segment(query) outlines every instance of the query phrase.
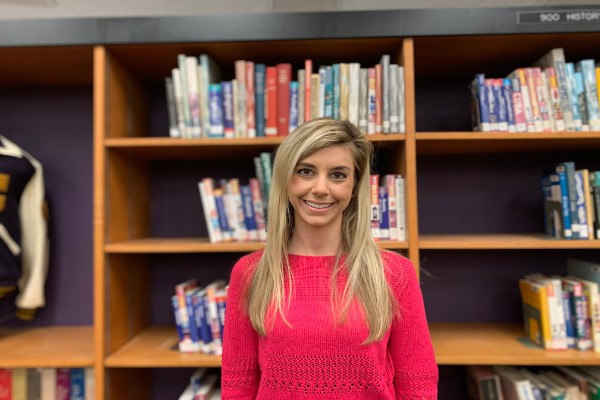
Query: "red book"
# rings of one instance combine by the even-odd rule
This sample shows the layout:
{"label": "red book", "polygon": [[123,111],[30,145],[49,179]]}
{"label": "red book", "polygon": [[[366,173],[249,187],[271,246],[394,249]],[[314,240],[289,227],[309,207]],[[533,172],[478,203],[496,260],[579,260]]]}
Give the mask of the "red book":
{"label": "red book", "polygon": [[12,375],[10,369],[0,369],[0,400],[12,400]]}
{"label": "red book", "polygon": [[[311,91],[312,69],[312,60],[306,58],[305,63],[305,91],[304,100],[305,104],[304,111],[305,115],[304,116],[304,122],[311,120]],[[319,90],[316,87],[315,90]]]}
{"label": "red book", "polygon": [[266,113],[265,136],[278,136],[277,100],[278,96],[277,90],[278,88],[277,79],[277,67],[271,66],[266,68]]}
{"label": "red book", "polygon": [[277,105],[278,127],[278,136],[287,136],[289,132],[290,96],[290,85],[292,70],[291,64],[287,63],[277,64],[278,85],[277,88]]}

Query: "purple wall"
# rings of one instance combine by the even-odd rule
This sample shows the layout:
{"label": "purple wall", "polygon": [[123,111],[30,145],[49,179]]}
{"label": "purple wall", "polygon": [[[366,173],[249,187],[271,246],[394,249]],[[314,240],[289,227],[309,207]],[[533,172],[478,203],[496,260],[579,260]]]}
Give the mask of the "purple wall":
{"label": "purple wall", "polygon": [[27,151],[44,166],[46,192],[50,211],[49,233],[51,254],[46,289],[47,306],[39,311],[33,322],[10,321],[9,325],[91,325],[93,320],[92,265],[92,230],[93,106],[91,86],[38,86],[34,87],[3,87],[0,93],[0,133]]}

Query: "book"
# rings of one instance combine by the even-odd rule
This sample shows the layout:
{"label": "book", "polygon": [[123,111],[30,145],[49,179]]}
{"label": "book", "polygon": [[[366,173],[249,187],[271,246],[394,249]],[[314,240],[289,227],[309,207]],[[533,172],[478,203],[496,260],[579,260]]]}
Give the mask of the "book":
{"label": "book", "polygon": [[292,71],[291,63],[282,63],[277,65],[277,101],[276,105],[277,109],[277,134],[280,136],[286,136],[289,134],[290,122],[290,86]]}
{"label": "book", "polygon": [[[304,122],[310,121],[312,118],[311,109],[312,89],[313,91],[312,82],[312,76],[313,68],[311,59],[305,59],[304,68],[304,82],[305,86],[304,95]],[[313,89],[316,90],[316,88]]]}
{"label": "book", "polygon": [[191,125],[190,130],[190,137],[194,138],[198,138],[202,136],[202,128],[200,118],[200,110],[198,86],[198,61],[196,57],[188,56],[185,59],[186,66],[185,67],[189,115]]}
{"label": "book", "polygon": [[12,370],[5,368],[0,368],[0,400],[12,400]]}
{"label": "book", "polygon": [[175,96],[174,85],[172,76],[165,78],[165,89],[167,102],[167,106],[169,126],[169,136],[175,138],[180,137],[180,133],[178,128],[177,115],[177,109],[175,100]]}
{"label": "book", "polygon": [[595,70],[595,61],[592,59],[584,59],[576,63],[575,66],[577,72],[581,73],[583,82],[584,90],[585,107],[586,107],[589,129],[593,131],[600,131],[600,111]]}
{"label": "book", "polygon": [[560,101],[561,101],[559,88],[558,85],[555,68],[552,66],[544,68],[545,75],[547,79],[547,85],[549,92],[551,111],[553,118],[555,129],[557,131],[565,131],[565,122],[563,116],[563,110]]}
{"label": "book", "polygon": [[500,378],[503,394],[507,400],[534,400],[534,395],[532,389],[531,383],[525,376],[522,371],[514,367],[506,366],[494,366],[493,370]]}
{"label": "book", "polygon": [[199,284],[197,279],[193,278],[179,283],[174,286],[174,291],[177,301],[179,317],[179,321],[181,325],[181,336],[183,337],[183,341],[179,340],[179,350],[182,352],[194,352],[198,350],[198,343],[192,339],[192,334],[191,329],[192,325],[190,322],[194,315],[190,315],[187,306],[186,293],[191,290],[197,288]]}
{"label": "book", "polygon": [[42,395],[41,400],[56,400],[56,386],[57,372],[56,368],[41,368],[41,391]]}
{"label": "book", "polygon": [[40,400],[42,395],[41,390],[41,368],[28,368],[26,371],[26,377],[27,387],[26,391],[27,395],[27,400]]}
{"label": "book", "polygon": [[253,138],[257,136],[256,129],[255,100],[255,67],[254,62],[250,61],[246,61],[245,65],[246,69],[245,83],[246,95],[246,126],[247,130],[246,133],[246,137]]}
{"label": "book", "polygon": [[70,380],[71,370],[68,368],[57,368],[56,373],[56,400],[70,400],[71,389],[70,386]]}
{"label": "book", "polygon": [[207,135],[210,138],[221,138],[225,137],[225,131],[223,107],[224,102],[221,84],[209,84],[209,104],[210,114],[209,129]]}
{"label": "book", "polygon": [[12,395],[12,400],[27,400],[27,373],[25,368],[13,368],[11,376],[12,378],[12,389],[11,387]]}
{"label": "book", "polygon": [[219,220],[217,206],[214,194],[214,180],[210,178],[203,178],[198,184],[201,201],[210,242],[213,243],[218,243],[224,240],[223,234]]}
{"label": "book", "polygon": [[545,285],[526,279],[520,279],[518,283],[522,301],[525,331],[527,336],[533,343],[537,344],[546,349],[552,348],[552,336],[550,326],[548,307],[548,299]]}
{"label": "book", "polygon": [[571,102],[571,97],[567,83],[567,77],[565,64],[566,62],[565,56],[563,48],[554,48],[549,51],[533,64],[534,66],[538,66],[542,68],[553,67],[555,70],[558,87],[561,108],[566,130],[571,131],[575,130],[575,126]]}
{"label": "book", "polygon": [[600,285],[600,264],[574,259],[568,259],[567,264],[568,274],[573,277],[581,281],[586,283],[587,289],[586,289],[589,293],[589,297],[592,297],[591,301],[588,301],[589,307],[588,314],[591,321],[591,325],[594,351],[600,352],[600,300],[598,300],[598,288]]}
{"label": "book", "polygon": [[256,113],[255,117],[256,129],[256,136],[261,137],[265,136],[265,94],[266,72],[266,65],[261,63],[256,63],[254,66],[254,77],[255,89],[254,91],[255,97],[254,101]]}
{"label": "book", "polygon": [[349,75],[348,94],[348,120],[356,126],[359,127],[359,102],[360,80],[360,63],[350,63],[348,71]]}
{"label": "book", "polygon": [[[199,64],[198,68],[199,72],[199,76],[198,83],[199,81],[200,104],[201,121],[203,129],[202,128],[204,134],[208,133],[210,126],[209,92],[209,88],[210,84],[215,84],[221,81],[222,72],[220,68],[213,58],[208,54],[200,54],[199,58]],[[222,88],[224,93],[225,88]]]}
{"label": "book", "polygon": [[566,277],[561,277],[563,290],[570,293],[570,303],[571,315],[573,322],[576,348],[580,350],[588,350],[593,347],[592,338],[588,318],[588,306],[587,299],[584,293],[583,285],[580,281]]}
{"label": "book", "polygon": [[466,366],[469,399],[474,400],[502,400],[503,398],[502,390],[499,376],[493,370],[491,366],[473,365]]}
{"label": "book", "polygon": [[235,103],[236,115],[235,125],[236,137],[241,138],[248,137],[247,122],[247,106],[246,67],[246,60],[236,60],[234,64],[235,71],[236,91],[236,101]]}
{"label": "book", "polygon": [[266,136],[278,136],[278,106],[277,108],[278,100],[278,74],[277,67],[270,66],[266,68],[266,85],[265,108],[266,112],[265,133]]}
{"label": "book", "polygon": [[379,183],[379,175],[375,174],[371,174],[370,178],[371,196],[371,228],[372,234],[375,240],[379,240],[381,235],[380,234],[380,216],[379,195],[378,191]]}
{"label": "book", "polygon": [[222,103],[223,126],[223,134],[224,138],[230,139],[235,138],[235,132],[234,101],[234,81],[222,81],[221,84],[222,97],[223,105]]}
{"label": "book", "polygon": [[390,133],[390,77],[389,73],[390,59],[390,54],[385,54],[381,57],[380,61],[382,73],[381,83],[382,91],[382,133]]}
{"label": "book", "polygon": [[70,372],[70,400],[85,400],[85,373],[83,368],[72,368]]}
{"label": "book", "polygon": [[573,176],[574,182],[575,204],[575,215],[577,219],[577,225],[578,237],[581,239],[593,239],[593,231],[591,219],[594,217],[590,214],[591,210],[589,191],[589,174],[587,170],[575,170]]}

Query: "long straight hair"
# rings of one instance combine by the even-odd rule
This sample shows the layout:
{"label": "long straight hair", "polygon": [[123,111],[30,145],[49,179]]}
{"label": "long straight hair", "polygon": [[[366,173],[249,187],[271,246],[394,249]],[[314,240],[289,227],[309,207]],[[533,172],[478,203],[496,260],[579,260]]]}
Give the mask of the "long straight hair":
{"label": "long straight hair", "polygon": [[[264,251],[251,279],[246,298],[245,307],[254,328],[260,335],[265,336],[270,326],[266,321],[274,322],[276,313],[280,315],[285,323],[289,324],[285,316],[284,304],[289,304],[291,295],[284,292],[286,278],[291,292],[293,283],[288,258],[288,244],[294,228],[294,215],[288,200],[287,189],[297,164],[318,150],[331,145],[347,145],[352,153],[355,169],[353,196],[343,215],[341,247],[337,255],[331,280],[333,313],[338,310],[339,323],[344,323],[354,298],[358,300],[370,331],[365,344],[381,339],[389,327],[395,314],[396,308],[394,297],[387,282],[380,252],[371,232],[370,205],[370,177],[373,147],[363,134],[350,122],[322,118],[309,121],[301,125],[282,142],[275,154],[268,208],[267,240]],[[342,294],[337,291],[337,278],[342,270],[347,278]],[[340,258],[345,254],[347,259],[340,265]]]}

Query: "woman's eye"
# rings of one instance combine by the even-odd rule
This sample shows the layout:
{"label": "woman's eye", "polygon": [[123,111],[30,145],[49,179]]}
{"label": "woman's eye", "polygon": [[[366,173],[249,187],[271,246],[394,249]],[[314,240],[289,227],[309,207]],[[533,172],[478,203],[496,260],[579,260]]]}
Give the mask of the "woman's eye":
{"label": "woman's eye", "polygon": [[333,172],[332,175],[333,178],[336,179],[342,180],[347,178],[347,175],[345,173],[341,172]]}
{"label": "woman's eye", "polygon": [[307,168],[301,168],[297,170],[297,174],[301,176],[307,176],[311,175],[311,170]]}

